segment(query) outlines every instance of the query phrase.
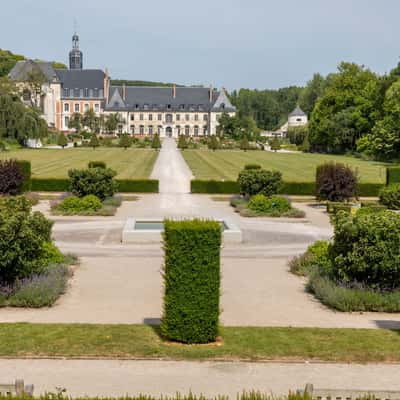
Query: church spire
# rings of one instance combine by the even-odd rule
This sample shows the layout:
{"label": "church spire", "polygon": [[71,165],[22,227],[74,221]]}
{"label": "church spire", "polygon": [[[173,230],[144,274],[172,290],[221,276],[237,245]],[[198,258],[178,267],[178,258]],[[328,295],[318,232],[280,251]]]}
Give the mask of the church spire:
{"label": "church spire", "polygon": [[82,69],[83,67],[83,54],[79,49],[79,37],[75,29],[75,32],[72,38],[72,49],[69,54],[69,66],[71,70],[74,69]]}

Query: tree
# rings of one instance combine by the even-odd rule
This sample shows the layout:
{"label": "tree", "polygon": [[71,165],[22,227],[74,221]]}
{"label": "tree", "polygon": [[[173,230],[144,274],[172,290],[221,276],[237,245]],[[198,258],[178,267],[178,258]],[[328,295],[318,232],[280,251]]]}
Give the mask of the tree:
{"label": "tree", "polygon": [[185,135],[179,135],[178,139],[178,143],[177,147],[182,150],[186,149],[188,148],[188,144]]}
{"label": "tree", "polygon": [[281,149],[281,145],[279,140],[278,137],[275,136],[271,143],[270,148],[271,146],[271,150],[276,152],[277,151]]}
{"label": "tree", "polygon": [[15,54],[9,51],[0,49],[0,77],[4,77],[8,75],[8,74],[17,62],[25,59],[25,57],[21,55]]}
{"label": "tree", "polygon": [[208,148],[214,151],[218,149],[219,145],[217,137],[215,135],[211,135],[208,141]]}
{"label": "tree", "polygon": [[10,96],[14,97],[16,96],[18,91],[16,86],[14,82],[12,81],[7,77],[0,77],[0,96],[10,95]]}
{"label": "tree", "polygon": [[302,90],[299,99],[299,104],[303,111],[309,115],[311,114],[318,99],[323,95],[326,85],[326,81],[324,77],[320,74],[316,73],[311,80],[307,83],[306,87]]}
{"label": "tree", "polygon": [[63,133],[59,133],[57,140],[57,145],[63,148],[63,150],[66,145],[67,147],[68,142],[66,137]]}
{"label": "tree", "polygon": [[117,113],[113,113],[108,116],[105,122],[105,129],[107,133],[114,133],[116,130],[118,126],[119,120],[119,116]]}
{"label": "tree", "polygon": [[241,140],[240,145],[240,149],[245,151],[249,150],[250,146],[249,147],[249,142],[247,138],[248,137],[243,137]]}
{"label": "tree", "polygon": [[161,143],[160,138],[158,134],[155,134],[153,137],[152,141],[151,146],[153,149],[158,150],[161,148]]}
{"label": "tree", "polygon": [[97,118],[96,114],[92,108],[89,108],[84,114],[82,118],[82,122],[83,126],[88,127],[91,132],[95,132],[96,126],[96,122]]}
{"label": "tree", "polygon": [[92,134],[89,144],[89,146],[93,148],[95,151],[95,148],[100,146],[99,140],[96,134]]}
{"label": "tree", "polygon": [[289,127],[287,131],[287,136],[289,140],[290,143],[298,146],[302,145],[305,139],[308,135],[308,128],[305,124],[304,126]]}
{"label": "tree", "polygon": [[76,132],[78,132],[81,130],[82,126],[82,115],[79,113],[76,112],[71,115],[68,126],[69,129],[75,129]]}
{"label": "tree", "polygon": [[29,88],[34,95],[33,100],[33,104],[38,108],[40,108],[40,96],[43,94],[42,87],[47,81],[47,79],[45,75],[39,67],[32,69],[32,71],[28,74],[26,83]]}
{"label": "tree", "polygon": [[132,141],[131,137],[127,134],[124,134],[120,136],[119,142],[119,146],[122,147],[126,150],[127,148],[132,146]]}
{"label": "tree", "polygon": [[306,153],[310,151],[310,144],[308,139],[308,135],[306,136],[305,136],[304,140],[301,146],[301,151],[305,152]]}

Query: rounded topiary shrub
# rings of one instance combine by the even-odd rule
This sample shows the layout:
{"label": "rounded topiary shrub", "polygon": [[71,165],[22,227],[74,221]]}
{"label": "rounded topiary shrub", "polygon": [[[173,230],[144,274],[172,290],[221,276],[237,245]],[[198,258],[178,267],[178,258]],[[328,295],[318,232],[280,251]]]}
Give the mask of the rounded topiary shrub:
{"label": "rounded topiary shrub", "polygon": [[335,219],[335,228],[334,239],[329,248],[329,258],[331,262],[333,278],[341,283],[354,284],[381,290],[392,290],[400,287],[400,215],[393,212],[384,210],[379,212],[360,212],[353,216],[343,212],[339,212]]}
{"label": "rounded topiary shrub", "polygon": [[101,209],[102,207],[102,203],[99,198],[94,195],[87,195],[80,199],[82,209],[86,211],[97,211]]}
{"label": "rounded topiary shrub", "polygon": [[262,194],[268,197],[278,193],[282,185],[282,174],[278,171],[271,171],[263,169],[248,169],[240,172],[238,178],[239,189],[241,194],[247,196],[253,196],[257,194]]}
{"label": "rounded topiary shrub", "polygon": [[317,167],[316,176],[316,196],[318,200],[341,201],[348,200],[356,196],[358,179],[356,175],[351,168],[341,163],[329,162],[331,163],[326,163]]}
{"label": "rounded topiary shrub", "polygon": [[396,183],[398,184],[392,184],[381,189],[379,195],[379,200],[381,204],[389,208],[390,209],[396,210],[400,210],[400,183]]}
{"label": "rounded topiary shrub", "polygon": [[267,197],[261,194],[253,196],[250,200],[248,204],[248,208],[253,211],[260,213],[271,213],[275,212],[280,213],[284,213],[291,210],[291,205],[288,199],[280,196],[275,196]]}

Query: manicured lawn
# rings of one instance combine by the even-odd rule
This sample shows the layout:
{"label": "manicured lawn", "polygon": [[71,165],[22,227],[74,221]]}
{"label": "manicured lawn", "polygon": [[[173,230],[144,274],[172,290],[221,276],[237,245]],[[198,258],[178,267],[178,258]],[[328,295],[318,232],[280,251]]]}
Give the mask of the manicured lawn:
{"label": "manicured lawn", "polygon": [[149,177],[158,154],[158,152],[148,149],[128,149],[126,150],[118,148],[98,148],[94,150],[90,148],[73,148],[69,149],[23,149],[0,153],[0,159],[7,159],[11,158],[18,159],[30,160],[32,164],[33,177],[38,178],[63,178],[67,177],[68,170],[72,168],[86,168],[89,161],[104,161],[107,165],[115,170],[118,174],[117,178],[124,179],[137,179]]}
{"label": "manicured lawn", "polygon": [[263,151],[251,151],[221,150],[217,151],[205,150],[184,150],[182,153],[185,159],[192,171],[196,179],[236,180],[240,170],[248,163],[256,163],[267,169],[274,169],[282,171],[284,181],[303,182],[310,182],[315,180],[315,172],[318,165],[328,161],[337,161],[348,165],[355,169],[357,168],[361,182],[370,183],[384,183],[386,178],[385,171],[385,165],[381,163],[365,161],[351,157],[344,156],[317,154],[295,153],[275,153]]}
{"label": "manicured lawn", "polygon": [[251,360],[310,360],[352,362],[400,362],[400,331],[357,329],[275,328],[237,327],[227,327],[222,329],[223,345],[184,345],[163,342],[158,335],[158,328],[144,325],[95,325],[73,324],[22,324],[0,324],[0,357],[60,356],[65,357],[149,358],[201,360],[210,359]]}

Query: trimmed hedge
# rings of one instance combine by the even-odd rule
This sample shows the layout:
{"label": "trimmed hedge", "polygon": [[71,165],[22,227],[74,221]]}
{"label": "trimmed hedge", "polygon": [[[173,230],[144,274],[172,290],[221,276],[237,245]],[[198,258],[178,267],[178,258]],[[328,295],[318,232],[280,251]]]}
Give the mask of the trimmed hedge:
{"label": "trimmed hedge", "polygon": [[106,169],[106,163],[102,161],[89,161],[88,166],[88,168],[101,168]]}
{"label": "trimmed hedge", "polygon": [[119,192],[146,193],[158,193],[159,189],[159,180],[147,179],[127,180],[129,179],[121,180],[115,180],[118,184]]}
{"label": "trimmed hedge", "polygon": [[165,287],[163,315],[161,329],[163,336],[170,340],[186,343],[203,343],[214,342],[218,336],[220,291],[220,265],[221,227],[219,223],[215,221],[195,220],[174,221],[166,220],[164,224],[164,234],[165,263],[163,274]]}
{"label": "trimmed hedge", "polygon": [[[119,192],[134,193],[157,193],[159,184],[158,180],[148,180],[144,179],[140,180],[118,180],[117,178],[118,188]],[[70,190],[70,183],[69,179],[43,178],[32,178],[32,191],[66,192]]]}
{"label": "trimmed hedge", "polygon": [[[191,193],[218,194],[239,194],[239,184],[235,181],[226,181],[204,180],[191,180]],[[284,182],[279,192],[280,194],[293,195],[315,195],[315,189],[316,187],[314,182]],[[377,197],[381,188],[384,187],[384,184],[374,183],[359,183],[357,191],[358,196],[367,197]]]}
{"label": "trimmed hedge", "polygon": [[31,191],[31,184],[32,186],[31,179],[31,163],[30,161],[22,160],[17,160],[17,163],[20,167],[22,171],[23,177],[24,175],[24,182],[22,186],[22,192],[27,192]]}
{"label": "trimmed hedge", "polygon": [[394,183],[400,183],[400,167],[387,167],[386,172],[386,184],[388,185]]}

